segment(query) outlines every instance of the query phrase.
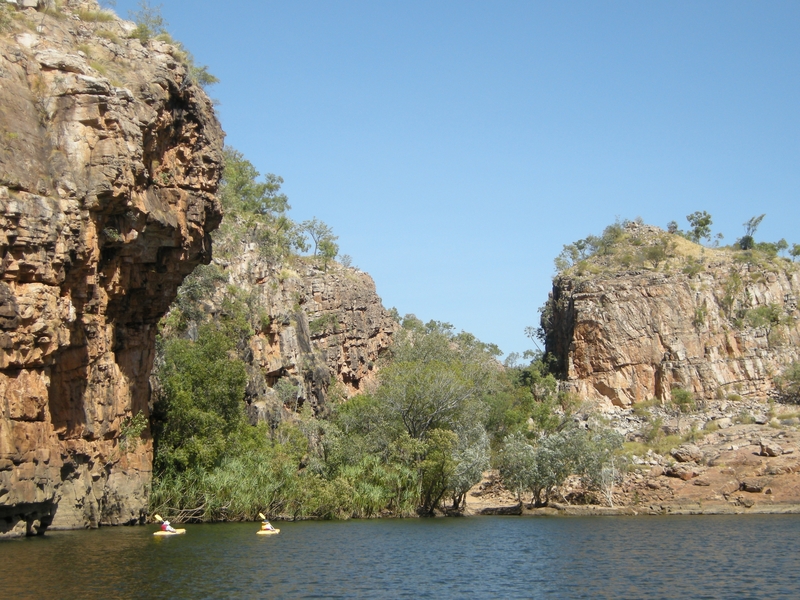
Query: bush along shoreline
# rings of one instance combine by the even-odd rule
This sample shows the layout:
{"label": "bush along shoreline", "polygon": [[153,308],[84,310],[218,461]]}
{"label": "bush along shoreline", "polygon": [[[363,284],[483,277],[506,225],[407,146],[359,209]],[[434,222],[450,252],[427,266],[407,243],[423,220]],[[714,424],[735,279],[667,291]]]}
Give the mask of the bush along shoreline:
{"label": "bush along shoreline", "polygon": [[[323,376],[328,402],[312,405],[299,394],[296,381],[282,374],[267,382],[280,406],[255,423],[247,414],[245,398],[253,377],[246,359],[253,331],[270,319],[216,262],[199,268],[185,281],[171,310],[161,323],[154,380],[155,400],[151,423],[155,444],[154,476],[149,509],[176,522],[253,521],[262,512],[272,519],[335,519],[488,513],[663,513],[676,500],[675,510],[697,511],[673,488],[705,473],[715,458],[694,453],[694,471],[674,467],[680,462],[671,452],[688,445],[719,442],[717,429],[681,428],[703,409],[689,390],[675,389],[669,400],[612,412],[599,411],[568,390],[556,376],[562,369],[555,358],[538,351],[510,356],[501,364],[499,349],[440,321],[424,323],[412,315],[398,316],[392,345],[375,364],[375,381],[349,397]],[[263,178],[239,152],[228,147],[221,196],[227,216],[214,236],[215,251],[232,267],[243,244],[255,247],[275,278],[303,261],[327,271],[339,252],[332,230],[316,219],[298,224],[288,217],[289,201],[281,192],[282,179],[272,174]],[[601,235],[567,245],[555,263],[561,272],[583,277],[640,262],[638,268],[689,269],[696,261],[696,241],[710,237],[710,219],[698,212],[690,217],[690,233],[616,223]],[[752,240],[753,226],[747,246],[716,252],[741,253],[752,259],[792,264],[775,253]],[[503,494],[494,507],[467,497],[475,485],[480,497],[489,471]],[[541,328],[528,328],[529,337],[547,342],[551,306],[543,306]],[[778,381],[785,397],[797,396],[794,366]],[[309,324],[310,335],[337,328],[336,320],[324,315]],[[667,416],[644,419],[636,431],[624,431],[620,419],[636,420],[649,410]],[[210,314],[205,306],[210,295],[216,295],[220,309]],[[741,314],[742,323],[753,325],[760,315]]]}

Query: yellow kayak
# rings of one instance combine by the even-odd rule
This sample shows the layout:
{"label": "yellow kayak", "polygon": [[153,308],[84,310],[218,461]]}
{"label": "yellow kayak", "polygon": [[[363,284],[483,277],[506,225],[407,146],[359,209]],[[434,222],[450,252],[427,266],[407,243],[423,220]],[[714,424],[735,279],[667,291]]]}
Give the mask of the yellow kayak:
{"label": "yellow kayak", "polygon": [[177,529],[173,532],[160,530],[153,533],[154,536],[171,536],[184,534],[186,533],[186,529]]}
{"label": "yellow kayak", "polygon": [[257,535],[275,535],[280,533],[280,529],[273,529],[271,530],[262,530],[256,531]]}

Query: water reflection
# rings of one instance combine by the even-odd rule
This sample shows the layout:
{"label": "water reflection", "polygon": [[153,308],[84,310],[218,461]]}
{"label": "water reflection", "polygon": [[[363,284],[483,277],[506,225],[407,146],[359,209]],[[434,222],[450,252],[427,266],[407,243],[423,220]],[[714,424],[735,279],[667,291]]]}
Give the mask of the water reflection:
{"label": "water reflection", "polygon": [[31,598],[464,598],[792,598],[797,596],[797,542],[800,532],[800,516],[706,517],[572,518],[539,519],[510,517],[455,519],[282,523],[280,536],[255,536],[258,524],[190,525],[185,536],[153,538],[153,528],[110,528],[97,531],[53,532],[42,538],[0,542],[3,598]]}

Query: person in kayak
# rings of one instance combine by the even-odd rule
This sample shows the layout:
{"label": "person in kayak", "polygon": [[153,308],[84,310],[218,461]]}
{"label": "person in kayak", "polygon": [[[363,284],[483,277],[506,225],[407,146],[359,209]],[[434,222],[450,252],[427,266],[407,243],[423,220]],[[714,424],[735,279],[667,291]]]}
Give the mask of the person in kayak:
{"label": "person in kayak", "polygon": [[169,521],[165,520],[161,522],[161,530],[167,532],[175,533],[176,531],[171,525]]}
{"label": "person in kayak", "polygon": [[263,519],[261,529],[264,530],[273,530],[275,529],[267,519]]}

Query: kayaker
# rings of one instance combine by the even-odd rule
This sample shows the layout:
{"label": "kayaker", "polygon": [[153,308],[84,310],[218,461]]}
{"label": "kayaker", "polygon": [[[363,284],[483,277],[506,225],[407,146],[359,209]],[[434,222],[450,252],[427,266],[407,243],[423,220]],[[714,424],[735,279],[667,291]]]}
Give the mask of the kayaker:
{"label": "kayaker", "polygon": [[167,532],[175,533],[176,531],[171,525],[169,521],[165,520],[161,522],[161,530]]}
{"label": "kayaker", "polygon": [[261,529],[264,530],[273,530],[275,529],[267,519],[262,520],[262,525]]}

